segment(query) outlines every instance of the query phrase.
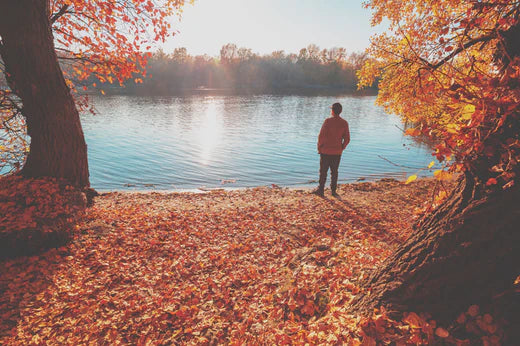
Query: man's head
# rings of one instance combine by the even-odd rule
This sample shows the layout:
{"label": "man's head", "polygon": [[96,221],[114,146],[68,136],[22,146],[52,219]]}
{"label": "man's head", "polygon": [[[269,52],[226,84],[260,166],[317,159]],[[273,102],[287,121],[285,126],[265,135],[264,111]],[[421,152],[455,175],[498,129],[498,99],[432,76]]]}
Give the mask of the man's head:
{"label": "man's head", "polygon": [[342,110],[342,105],[339,103],[334,103],[331,108],[333,114],[337,116],[339,116],[341,114]]}

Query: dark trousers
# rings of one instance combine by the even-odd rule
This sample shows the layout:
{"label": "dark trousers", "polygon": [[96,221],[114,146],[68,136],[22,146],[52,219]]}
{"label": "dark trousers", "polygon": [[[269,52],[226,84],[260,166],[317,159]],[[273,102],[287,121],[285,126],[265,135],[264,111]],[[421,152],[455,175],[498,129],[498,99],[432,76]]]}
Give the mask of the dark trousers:
{"label": "dark trousers", "polygon": [[326,182],[329,166],[331,171],[331,189],[333,193],[336,192],[338,176],[338,170],[341,158],[341,154],[337,155],[320,154],[320,166],[319,189],[320,191],[324,191],[325,184]]}

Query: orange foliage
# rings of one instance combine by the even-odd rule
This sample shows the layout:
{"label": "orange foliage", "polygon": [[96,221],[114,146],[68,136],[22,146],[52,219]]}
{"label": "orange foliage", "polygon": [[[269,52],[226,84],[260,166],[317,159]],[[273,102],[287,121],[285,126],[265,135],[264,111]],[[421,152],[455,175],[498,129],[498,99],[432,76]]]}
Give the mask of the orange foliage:
{"label": "orange foliage", "polygon": [[365,6],[374,10],[373,24],[380,24],[385,17],[390,21],[390,28],[388,32],[375,36],[368,51],[371,57],[360,72],[360,87],[370,85],[378,79],[379,91],[378,102],[388,110],[400,114],[409,122],[415,123],[415,128],[407,130],[407,134],[414,136],[420,135],[434,138],[437,142],[434,154],[440,162],[451,156],[453,161],[447,163],[451,171],[470,171],[479,177],[482,184],[488,182],[488,186],[510,188],[518,177],[520,153],[519,125],[520,111],[520,55],[518,51],[520,30],[520,3],[516,1],[502,1],[418,0],[414,1],[394,0],[370,0]]}
{"label": "orange foliage", "polygon": [[[370,200],[365,208],[366,197],[375,187],[367,183],[339,190],[352,196],[348,203],[336,199],[326,200],[301,192],[267,188],[229,192],[214,192],[207,194],[111,194],[97,198],[95,206],[87,210],[85,222],[79,224],[73,240],[68,245],[35,257],[7,260],[0,267],[0,298],[0,344],[58,343],[156,344],[181,343],[203,344],[216,343],[244,344],[325,343],[348,342],[356,329],[357,319],[348,315],[347,304],[359,290],[358,281],[392,252],[413,221],[401,203],[379,209],[377,216]],[[402,199],[419,205],[420,199],[406,192]],[[395,182],[384,185],[399,190],[403,185]],[[419,183],[407,188],[419,188]]]}
{"label": "orange foliage", "polygon": [[413,312],[405,313],[401,321],[396,321],[389,317],[384,309],[376,310],[373,316],[363,319],[360,325],[360,333],[365,344],[375,343],[382,344],[399,344],[414,345],[433,344],[456,345],[472,345],[479,344],[500,346],[504,341],[504,330],[500,327],[501,323],[496,321],[489,313],[479,314],[479,306],[471,305],[467,311],[460,314],[456,321],[446,328],[441,326],[426,313],[417,314]]}
{"label": "orange foliage", "polygon": [[78,214],[86,205],[83,195],[72,187],[67,186],[65,182],[50,178],[36,179],[26,179],[16,176],[11,176],[0,179],[0,258],[13,255],[27,254],[51,246],[62,244],[71,237],[73,224]]}
{"label": "orange foliage", "polygon": [[[457,326],[442,328],[422,314],[410,314],[402,321],[392,321],[382,311],[365,320],[348,312],[348,302],[361,291],[358,283],[386,258],[411,231],[411,207],[420,205],[431,189],[432,182],[419,181],[412,185],[394,182],[340,186],[340,192],[349,199],[322,199],[303,192],[265,188],[228,192],[218,191],[205,194],[110,194],[97,198],[95,206],[87,210],[86,219],[77,226],[73,242],[38,256],[4,261],[0,269],[0,317],[0,344],[42,344],[46,343],[93,344],[249,344],[356,344],[392,340],[415,342],[443,339],[446,331],[452,334]],[[465,321],[490,320],[472,308]],[[502,335],[489,329],[484,336]]]}
{"label": "orange foliage", "polygon": [[98,0],[94,1],[74,0],[57,0],[51,2],[51,9],[56,48],[62,59],[74,62],[69,78],[82,81],[94,75],[101,82],[117,83],[122,84],[125,80],[133,78],[134,74],[142,74],[149,54],[142,54],[151,48],[151,43],[162,42],[169,36],[174,34],[169,21],[170,17],[180,12],[186,0],[148,0],[114,1]]}

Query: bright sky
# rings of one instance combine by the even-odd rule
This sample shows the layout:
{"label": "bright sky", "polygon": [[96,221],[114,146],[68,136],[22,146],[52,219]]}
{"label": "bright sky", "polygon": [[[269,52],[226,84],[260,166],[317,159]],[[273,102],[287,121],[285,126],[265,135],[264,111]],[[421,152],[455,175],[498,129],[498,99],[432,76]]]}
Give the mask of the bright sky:
{"label": "bright sky", "polygon": [[211,56],[218,56],[221,48],[225,43],[234,43],[240,47],[250,48],[256,53],[265,54],[277,50],[283,50],[287,53],[296,53],[313,42],[321,48],[346,47],[347,53],[363,51],[368,45],[370,36],[382,28],[371,28],[370,23],[370,11],[362,7],[362,0],[195,0],[194,5],[186,5],[181,22],[173,25],[180,32],[166,42],[163,50],[169,53],[178,47],[186,47],[191,55],[207,54]]}

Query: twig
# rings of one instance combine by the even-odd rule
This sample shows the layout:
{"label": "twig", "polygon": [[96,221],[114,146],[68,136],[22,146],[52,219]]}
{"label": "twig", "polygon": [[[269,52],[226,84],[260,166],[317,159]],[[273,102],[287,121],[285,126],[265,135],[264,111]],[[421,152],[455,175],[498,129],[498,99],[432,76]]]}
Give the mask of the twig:
{"label": "twig", "polygon": [[414,167],[402,165],[395,163],[384,157],[380,155],[376,155],[380,158],[384,160],[397,167],[413,169],[422,170],[424,169],[424,167],[420,168],[418,167]]}

